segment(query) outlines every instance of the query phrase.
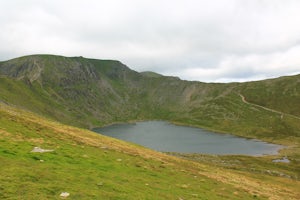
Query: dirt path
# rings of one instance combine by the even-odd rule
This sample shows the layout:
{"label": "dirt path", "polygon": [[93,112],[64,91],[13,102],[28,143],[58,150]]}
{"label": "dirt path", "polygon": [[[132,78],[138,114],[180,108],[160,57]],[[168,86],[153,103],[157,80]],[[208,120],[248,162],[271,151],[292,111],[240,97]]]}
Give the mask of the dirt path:
{"label": "dirt path", "polygon": [[284,113],[280,111],[269,108],[256,104],[248,102],[242,94],[239,94],[239,95],[242,99],[243,102],[249,105],[250,105],[261,108],[265,110],[273,112],[281,115],[281,117],[282,119],[284,115],[286,115],[300,120],[300,117],[297,117],[297,116],[285,113]]}

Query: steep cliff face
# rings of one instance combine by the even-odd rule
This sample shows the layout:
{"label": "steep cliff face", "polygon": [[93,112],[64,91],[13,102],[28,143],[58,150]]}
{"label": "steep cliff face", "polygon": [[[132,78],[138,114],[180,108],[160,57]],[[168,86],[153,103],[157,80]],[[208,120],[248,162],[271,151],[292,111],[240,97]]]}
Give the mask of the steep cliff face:
{"label": "steep cliff face", "polygon": [[22,79],[27,79],[31,81],[32,82],[37,80],[41,75],[41,73],[44,67],[43,63],[41,63],[41,59],[37,56],[33,56],[31,57],[23,57],[11,60],[9,62],[5,62],[1,64],[0,72],[3,74],[13,78]]}

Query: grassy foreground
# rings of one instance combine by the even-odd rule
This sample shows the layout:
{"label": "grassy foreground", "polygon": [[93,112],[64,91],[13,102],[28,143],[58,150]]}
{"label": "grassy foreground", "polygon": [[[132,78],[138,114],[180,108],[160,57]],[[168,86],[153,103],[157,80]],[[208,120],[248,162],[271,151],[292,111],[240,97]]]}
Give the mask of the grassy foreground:
{"label": "grassy foreground", "polygon": [[[237,171],[208,163],[199,163],[170,156],[128,143],[102,136],[86,130],[64,125],[41,117],[35,114],[0,103],[0,199],[61,199],[60,195],[63,191],[70,193],[69,199],[300,199],[300,182],[294,179],[260,174],[255,175],[246,171]],[[30,152],[35,147],[54,150],[53,152],[39,153]]]}

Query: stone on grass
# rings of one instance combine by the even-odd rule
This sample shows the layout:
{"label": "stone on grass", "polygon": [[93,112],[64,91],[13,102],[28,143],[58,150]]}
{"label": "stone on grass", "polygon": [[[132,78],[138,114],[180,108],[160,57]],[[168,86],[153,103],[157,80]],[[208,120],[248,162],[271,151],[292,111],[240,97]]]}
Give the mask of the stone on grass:
{"label": "stone on grass", "polygon": [[67,192],[62,192],[60,195],[60,197],[65,198],[66,198],[71,194]]}
{"label": "stone on grass", "polygon": [[36,153],[40,153],[51,152],[55,150],[46,149],[43,149],[39,147],[34,147],[32,151],[31,152]]}
{"label": "stone on grass", "polygon": [[190,187],[186,184],[182,184],[181,187],[181,188],[185,188],[183,189]]}
{"label": "stone on grass", "polygon": [[103,182],[99,182],[98,181],[97,186],[103,186]]}

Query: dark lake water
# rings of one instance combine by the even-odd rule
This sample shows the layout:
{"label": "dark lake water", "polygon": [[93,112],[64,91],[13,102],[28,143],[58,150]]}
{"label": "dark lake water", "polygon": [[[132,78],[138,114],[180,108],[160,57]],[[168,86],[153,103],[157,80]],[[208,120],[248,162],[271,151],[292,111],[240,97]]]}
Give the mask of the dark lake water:
{"label": "dark lake water", "polygon": [[235,155],[239,154],[246,155],[253,155],[276,154],[277,152],[283,146],[268,143],[256,140],[247,139],[227,134],[220,134],[197,128],[174,125],[170,123],[162,121],[147,121],[145,122],[139,122],[131,124],[117,124],[101,128],[94,129],[95,132],[108,136],[131,142],[159,151],[166,152],[196,153],[215,154],[223,155],[228,154]]}

